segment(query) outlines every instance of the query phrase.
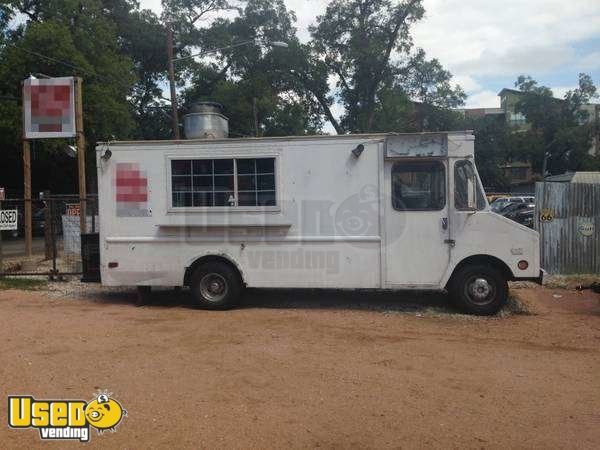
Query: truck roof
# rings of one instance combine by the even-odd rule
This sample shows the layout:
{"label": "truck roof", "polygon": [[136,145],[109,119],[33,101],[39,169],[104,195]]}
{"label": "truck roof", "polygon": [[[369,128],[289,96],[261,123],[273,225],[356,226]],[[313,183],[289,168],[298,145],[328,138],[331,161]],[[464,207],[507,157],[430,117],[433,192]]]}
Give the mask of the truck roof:
{"label": "truck roof", "polygon": [[130,145],[134,144],[141,145],[147,144],[152,145],[160,144],[164,145],[175,144],[182,144],[216,142],[242,142],[249,141],[253,142],[262,141],[278,141],[282,142],[286,141],[307,140],[327,140],[362,139],[384,139],[391,136],[416,136],[421,135],[425,136],[438,135],[472,135],[473,130],[467,130],[463,131],[449,131],[431,132],[409,133],[393,133],[395,132],[381,133],[351,134],[339,135],[316,135],[294,136],[258,137],[242,137],[211,139],[191,139],[169,140],[151,140],[129,141],[99,141],[96,145]]}

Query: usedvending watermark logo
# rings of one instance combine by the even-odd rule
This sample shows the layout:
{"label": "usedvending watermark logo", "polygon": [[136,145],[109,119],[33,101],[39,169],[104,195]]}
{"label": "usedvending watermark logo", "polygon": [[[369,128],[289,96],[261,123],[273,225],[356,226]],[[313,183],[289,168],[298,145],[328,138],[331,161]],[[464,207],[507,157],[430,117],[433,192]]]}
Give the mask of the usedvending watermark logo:
{"label": "usedvending watermark logo", "polygon": [[254,269],[271,270],[287,270],[291,269],[306,270],[316,270],[325,271],[328,275],[340,273],[340,252],[336,251],[308,250],[299,247],[293,250],[251,250],[246,252],[249,267]]}
{"label": "usedvending watermark logo", "polygon": [[345,201],[341,203],[335,212],[335,228],[338,234],[342,236],[377,236],[379,232],[378,223],[379,192],[376,186],[372,185],[365,185],[358,193],[348,197]]}
{"label": "usedvending watermark logo", "polygon": [[118,401],[111,397],[112,394],[105,391],[96,394],[94,399],[88,402],[81,400],[40,400],[28,395],[16,395],[8,397],[8,424],[10,428],[17,429],[33,428],[38,430],[42,440],[78,440],[82,442],[90,442],[90,427],[96,428],[98,435],[108,430],[114,432],[127,412]]}

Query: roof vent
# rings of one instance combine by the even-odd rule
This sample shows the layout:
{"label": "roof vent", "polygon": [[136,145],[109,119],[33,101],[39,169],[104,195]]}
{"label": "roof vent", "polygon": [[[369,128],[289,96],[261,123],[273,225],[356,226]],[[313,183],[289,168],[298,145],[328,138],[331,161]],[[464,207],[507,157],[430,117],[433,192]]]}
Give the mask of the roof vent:
{"label": "roof vent", "polygon": [[189,113],[184,116],[184,128],[186,139],[219,139],[228,137],[228,118],[222,114],[223,108],[221,104],[214,102],[199,102],[191,105],[189,109]]}

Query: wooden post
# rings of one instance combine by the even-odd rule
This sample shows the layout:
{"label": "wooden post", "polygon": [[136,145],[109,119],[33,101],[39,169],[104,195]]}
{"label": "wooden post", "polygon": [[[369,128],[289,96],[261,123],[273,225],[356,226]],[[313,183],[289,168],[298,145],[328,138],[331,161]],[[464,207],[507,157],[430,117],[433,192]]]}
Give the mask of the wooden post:
{"label": "wooden post", "polygon": [[167,23],[167,45],[168,67],[172,112],[172,127],[173,137],[176,141],[180,139],[177,102],[175,80],[173,56],[173,38],[172,23]]}
{"label": "wooden post", "polygon": [[49,260],[52,256],[52,240],[53,238],[51,230],[52,224],[52,215],[50,203],[50,191],[47,190],[43,192],[45,205],[44,214],[44,226],[45,248],[45,260]]}
{"label": "wooden post", "polygon": [[80,211],[80,230],[81,234],[86,233],[86,198],[87,194],[86,187],[85,139],[84,133],[83,116],[82,85],[82,79],[76,76],[75,81],[76,100],[75,98],[76,129],[76,139],[78,163],[79,189]]}
{"label": "wooden post", "polygon": [[[2,238],[2,232],[0,229],[0,278],[2,278],[3,266],[3,257]],[[2,209],[2,199],[0,196],[0,212]]]}
{"label": "wooden post", "polygon": [[32,215],[31,192],[31,163],[30,144],[28,140],[23,137],[23,156],[24,178],[24,222],[25,244],[26,256],[32,256]]}

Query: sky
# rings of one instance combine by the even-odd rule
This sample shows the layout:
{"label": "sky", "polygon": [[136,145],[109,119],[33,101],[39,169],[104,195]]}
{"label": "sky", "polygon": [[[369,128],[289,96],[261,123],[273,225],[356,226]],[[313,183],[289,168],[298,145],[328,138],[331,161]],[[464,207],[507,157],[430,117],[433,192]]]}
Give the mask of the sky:
{"label": "sky", "polygon": [[[425,18],[412,29],[415,45],[424,49],[430,58],[437,58],[454,76],[455,82],[461,85],[468,95],[466,107],[499,107],[498,92],[505,87],[513,87],[517,77],[522,74],[530,75],[540,83],[553,88],[555,96],[562,97],[565,92],[576,87],[579,72],[591,74],[597,86],[600,86],[600,0],[423,0],[426,11]],[[308,26],[315,23],[317,16],[325,11],[328,0],[285,0],[288,9],[294,11],[297,17],[296,25],[300,39],[305,40],[309,39]],[[141,6],[160,13],[160,0],[140,0]]]}

